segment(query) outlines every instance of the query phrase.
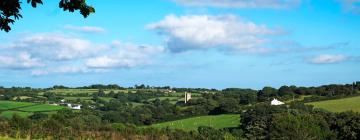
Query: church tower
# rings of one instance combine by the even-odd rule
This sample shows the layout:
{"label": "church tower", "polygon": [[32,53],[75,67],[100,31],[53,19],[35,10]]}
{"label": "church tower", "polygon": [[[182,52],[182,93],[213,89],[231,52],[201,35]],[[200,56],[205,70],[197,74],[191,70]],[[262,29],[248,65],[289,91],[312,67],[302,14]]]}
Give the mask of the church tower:
{"label": "church tower", "polygon": [[187,103],[191,98],[191,93],[185,92],[185,103]]}

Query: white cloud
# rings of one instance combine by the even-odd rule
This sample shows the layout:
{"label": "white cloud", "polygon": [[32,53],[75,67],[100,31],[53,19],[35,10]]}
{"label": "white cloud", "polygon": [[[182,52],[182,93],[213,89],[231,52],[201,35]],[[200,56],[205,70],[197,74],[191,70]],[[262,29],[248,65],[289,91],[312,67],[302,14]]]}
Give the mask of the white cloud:
{"label": "white cloud", "polygon": [[248,50],[256,50],[255,48],[259,47],[266,43],[268,39],[265,39],[265,36],[270,35],[275,35],[281,33],[281,30],[276,30],[270,29],[263,25],[258,25],[252,22],[241,20],[237,17],[232,15],[219,16],[199,15],[180,16],[180,17],[173,15],[167,15],[163,20],[156,23],[150,24],[147,27],[148,29],[153,30],[166,37],[167,37],[167,44],[170,50],[174,52],[178,52],[195,49],[202,49],[217,48],[221,47],[230,48],[233,50],[245,51]]}
{"label": "white cloud", "polygon": [[204,7],[210,7],[229,8],[266,8],[279,9],[290,8],[299,5],[301,2],[301,0],[172,0],[175,2],[179,4],[187,6]]}
{"label": "white cloud", "polygon": [[94,26],[77,26],[67,25],[63,27],[65,28],[64,29],[76,31],[90,33],[103,33],[107,31],[103,28]]}
{"label": "white cloud", "polygon": [[41,76],[51,74],[73,74],[84,73],[93,72],[85,67],[77,66],[56,66],[58,67],[53,67],[42,69],[36,69],[31,71],[31,75],[34,76]]}
{"label": "white cloud", "polygon": [[35,56],[40,57],[44,59],[51,60],[66,60],[77,59],[87,57],[95,54],[101,47],[87,40],[81,39],[79,38],[58,33],[43,33],[39,34],[31,34],[27,36],[21,37],[17,40],[11,45],[14,50],[18,50],[25,51]]}
{"label": "white cloud", "polygon": [[43,67],[44,65],[37,59],[32,57],[30,54],[24,52],[14,55],[0,55],[0,66],[1,68],[16,69],[29,69],[37,67]]}
{"label": "white cloud", "polygon": [[97,44],[88,40],[82,39],[77,37],[59,33],[40,33],[36,34],[25,34],[28,36],[21,36],[8,43],[3,43],[0,47],[0,69],[16,69],[29,70],[33,76],[39,76],[53,74],[76,74],[87,73],[102,72],[118,68],[131,68],[150,64],[155,57],[164,53],[165,49],[162,47],[153,47],[146,45],[125,44],[116,40],[110,43],[104,44]]}
{"label": "white cloud", "polygon": [[112,52],[112,54],[100,56],[88,59],[86,62],[86,66],[90,68],[100,69],[119,68],[129,68],[148,64],[151,62],[151,58],[152,58],[164,52],[164,48],[160,47],[154,47],[142,45],[128,44],[122,44],[119,42],[116,43],[112,45],[117,45],[113,48]]}
{"label": "white cloud", "polygon": [[347,60],[347,57],[343,55],[336,55],[322,54],[324,55],[319,55],[311,58],[307,61],[313,64],[329,64],[342,62]]}

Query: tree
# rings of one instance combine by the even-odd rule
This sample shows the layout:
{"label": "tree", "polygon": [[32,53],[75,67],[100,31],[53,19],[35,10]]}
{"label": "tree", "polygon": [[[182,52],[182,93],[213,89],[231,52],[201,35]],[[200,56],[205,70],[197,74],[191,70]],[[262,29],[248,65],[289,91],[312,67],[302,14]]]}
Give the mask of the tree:
{"label": "tree", "polygon": [[303,139],[310,140],[322,140],[335,139],[335,135],[333,135],[326,121],[320,116],[312,115],[308,114],[294,115],[286,113],[278,113],[280,114],[276,114],[272,117],[272,121],[270,127],[270,139],[282,139],[303,140]]}
{"label": "tree", "polygon": [[264,87],[263,89],[258,92],[258,100],[261,101],[266,101],[270,100],[270,97],[274,97],[278,96],[277,93],[278,92],[277,89],[270,87]]}
{"label": "tree", "polygon": [[[9,32],[11,29],[10,24],[12,24],[17,20],[18,20],[23,17],[20,13],[21,7],[21,3],[23,3],[19,0],[1,0],[0,3],[0,30],[4,30],[5,32]],[[79,10],[82,15],[86,18],[87,17],[92,13],[95,13],[95,9],[91,6],[87,5],[86,0],[60,0],[59,4],[59,8],[61,8],[65,11],[73,12]],[[43,4],[42,0],[27,0],[27,3],[31,4],[32,7],[35,8],[39,5],[37,4]]]}
{"label": "tree", "polygon": [[294,94],[291,88],[287,86],[283,86],[279,88],[278,93],[279,96],[283,96],[287,95]]}

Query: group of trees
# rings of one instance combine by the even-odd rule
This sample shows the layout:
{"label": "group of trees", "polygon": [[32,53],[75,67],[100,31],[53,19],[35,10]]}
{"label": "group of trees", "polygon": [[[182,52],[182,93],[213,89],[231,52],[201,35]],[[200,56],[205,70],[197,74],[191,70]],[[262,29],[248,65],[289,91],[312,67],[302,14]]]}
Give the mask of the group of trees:
{"label": "group of trees", "polygon": [[167,128],[163,129],[145,128],[138,128],[134,125],[121,123],[110,123],[101,119],[101,118],[97,116],[97,112],[93,110],[84,109],[79,112],[73,112],[70,110],[60,110],[57,114],[49,115],[38,113],[36,113],[28,118],[23,118],[16,115],[9,120],[4,119],[0,119],[0,136],[7,136],[15,138],[45,139],[102,139],[106,140],[113,139],[148,139],[161,140],[172,139],[187,140],[191,139],[208,140],[235,139],[241,136],[237,131],[231,130],[219,130],[209,127],[199,127],[197,131],[172,130]]}
{"label": "group of trees", "polygon": [[352,140],[360,139],[360,114],[352,112],[336,113],[332,113],[314,109],[310,106],[307,106],[302,103],[293,103],[287,106],[257,105],[246,111],[241,114],[241,123],[240,127],[243,132],[243,137],[251,139],[286,139],[301,140],[305,139],[310,140],[312,139],[317,140],[329,140],[333,139]]}
{"label": "group of trees", "polygon": [[348,96],[352,96],[359,95],[360,87],[360,82],[355,82],[351,84],[339,85],[331,84],[333,85],[327,85],[316,87],[305,87],[287,86],[283,86],[278,89],[277,89],[270,87],[265,87],[261,90],[258,91],[258,100],[261,101],[266,101],[278,97],[278,98],[287,100],[288,99],[295,98],[301,95],[311,95],[311,97],[305,98],[305,102],[314,101],[324,100],[328,99],[341,98]]}
{"label": "group of trees", "polygon": [[[70,110],[62,110],[55,114],[49,115],[40,113],[36,113],[28,118],[23,118],[16,115],[9,119],[0,119],[0,136],[9,136],[15,138],[24,138],[39,139],[43,138],[62,139],[180,139],[218,140],[247,139],[289,139],[326,140],[330,139],[353,140],[360,139],[360,114],[352,112],[336,113],[332,113],[314,109],[301,103],[295,102],[291,104],[282,106],[271,106],[267,104],[258,104],[248,108],[240,114],[241,118],[239,127],[220,129],[216,129],[209,127],[199,127],[197,131],[188,131],[167,129],[141,128],[129,123],[133,121],[144,119],[144,115],[138,107],[133,111],[139,111],[138,116],[131,116],[125,119],[134,119],[132,120],[124,120],[118,121],[124,123],[112,123],[110,118],[111,114],[103,114],[97,110],[85,108],[78,112],[74,112]],[[120,103],[115,103],[115,105],[105,107],[101,110],[116,110]],[[161,108],[167,102],[155,101],[159,103],[153,102],[154,106]],[[158,112],[158,114],[166,113],[167,111],[162,112]],[[149,112],[162,110],[153,110],[148,110]],[[117,113],[120,111],[115,111],[111,113]],[[122,116],[127,114],[120,113]],[[112,119],[118,119],[116,116]]]}
{"label": "group of trees", "polygon": [[[2,30],[8,33],[11,29],[10,24],[12,24],[17,20],[21,18],[22,18],[22,14],[20,13],[21,9],[21,4],[23,3],[19,0],[1,0],[0,3],[0,30]],[[90,15],[90,14],[95,12],[95,9],[91,6],[89,6],[86,2],[86,0],[60,0],[59,4],[59,8],[64,9],[62,10],[72,12],[76,11],[80,11],[80,12],[85,18]],[[25,1],[30,4],[31,4],[32,7],[36,8],[39,4],[43,4],[42,0],[29,0]]]}
{"label": "group of trees", "polygon": [[[269,105],[269,101],[276,97],[284,100],[288,100],[301,95],[307,95],[318,96],[326,99],[357,95],[360,89],[360,82],[344,85],[329,85],[317,87],[307,87],[283,86],[278,89],[269,87],[266,87],[261,90],[244,89],[230,88],[219,91],[211,90],[213,92],[203,92],[201,98],[196,98],[192,99],[186,104],[179,102],[175,104],[171,103],[169,99],[165,100],[156,99],[148,100],[166,95],[158,90],[136,90],[136,93],[113,92],[105,93],[103,87],[105,86],[93,85],[100,89],[92,95],[94,108],[90,108],[87,103],[82,102],[83,106],[81,112],[77,113],[69,111],[60,111],[58,114],[49,116],[45,114],[37,113],[28,118],[20,118],[15,116],[12,120],[1,119],[0,124],[0,130],[1,134],[15,137],[24,136],[41,137],[45,136],[62,137],[68,137],[78,135],[82,135],[82,137],[99,137],[111,139],[116,136],[147,137],[161,139],[174,137],[180,135],[184,135],[188,138],[207,139],[222,139],[226,137],[234,138],[263,139],[294,139],[298,138],[317,139],[359,139],[360,121],[360,114],[350,112],[337,114],[315,110],[311,107],[303,104],[294,102],[290,105],[275,107]],[[156,123],[204,115],[227,114],[241,114],[241,126],[238,128],[220,130],[204,127],[195,132],[185,132],[181,131],[148,129],[137,130],[135,126],[150,125]],[[1,99],[12,99],[18,96],[38,96],[38,92],[44,92],[44,97],[49,101],[63,99],[62,95],[57,95],[42,89],[20,88],[0,88]],[[103,101],[100,97],[108,97],[113,99],[109,101]],[[188,90],[207,91],[203,89],[181,89]],[[114,128],[112,124],[116,124],[121,125]],[[140,103],[143,105],[136,105],[133,103]],[[109,85],[111,87],[118,88],[117,86]],[[22,124],[14,124],[14,121]],[[28,125],[27,121],[31,121]],[[94,135],[88,133],[94,133]]]}

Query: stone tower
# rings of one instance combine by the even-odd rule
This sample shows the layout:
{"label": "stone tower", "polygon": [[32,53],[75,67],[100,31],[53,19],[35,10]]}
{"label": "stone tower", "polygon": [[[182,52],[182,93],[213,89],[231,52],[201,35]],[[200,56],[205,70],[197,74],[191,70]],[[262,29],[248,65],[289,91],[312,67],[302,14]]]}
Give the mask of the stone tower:
{"label": "stone tower", "polygon": [[191,93],[185,92],[185,103],[187,103],[191,98]]}

